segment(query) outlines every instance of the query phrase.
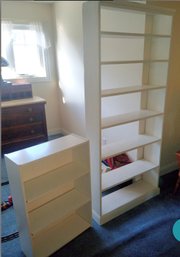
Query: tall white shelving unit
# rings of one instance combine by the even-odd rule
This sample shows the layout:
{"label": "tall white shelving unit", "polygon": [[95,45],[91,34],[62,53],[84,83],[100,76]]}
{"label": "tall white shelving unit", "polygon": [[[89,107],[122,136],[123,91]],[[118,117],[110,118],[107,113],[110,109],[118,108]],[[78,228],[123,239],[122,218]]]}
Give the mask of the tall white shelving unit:
{"label": "tall white shelving unit", "polygon": [[[99,224],[103,224],[130,209],[159,194],[159,167],[164,111],[167,81],[173,11],[151,7],[147,5],[134,3],[102,2],[89,1],[84,3],[83,10],[84,59],[85,71],[85,91],[87,136],[90,140],[93,217]],[[101,173],[101,160],[126,152],[131,157],[132,163],[118,169],[105,173]],[[119,187],[122,183],[129,180],[133,180],[131,184],[125,187]]]}
{"label": "tall white shelving unit", "polygon": [[16,217],[22,250],[27,257],[44,257],[49,256],[91,226],[91,201],[90,178],[89,153],[89,144],[88,140],[73,134],[47,142],[11,153],[5,155],[5,158]]}

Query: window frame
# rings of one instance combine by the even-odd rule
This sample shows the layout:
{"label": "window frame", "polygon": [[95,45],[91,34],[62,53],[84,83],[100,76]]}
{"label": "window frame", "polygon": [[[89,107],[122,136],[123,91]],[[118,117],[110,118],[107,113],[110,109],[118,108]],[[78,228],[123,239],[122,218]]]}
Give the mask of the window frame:
{"label": "window frame", "polygon": [[[23,79],[27,80],[31,83],[32,82],[45,82],[50,81],[51,77],[50,66],[49,61],[50,63],[50,57],[49,50],[48,46],[47,48],[40,46],[39,53],[39,57],[44,59],[43,67],[45,71],[46,76],[31,76],[27,74],[20,74],[16,73],[17,76],[9,78],[5,78],[5,80],[12,81],[18,79]],[[12,21],[2,20],[2,24],[9,23],[11,24],[11,30],[20,29],[24,30],[26,29],[30,29],[32,24],[31,22],[27,21]],[[12,39],[7,50],[6,48],[6,53],[8,57],[9,66],[10,68],[15,70],[15,59],[14,55],[13,44]],[[41,26],[43,35],[46,39],[46,32],[45,30],[42,22],[36,22]],[[3,36],[1,34],[1,40],[3,40]]]}

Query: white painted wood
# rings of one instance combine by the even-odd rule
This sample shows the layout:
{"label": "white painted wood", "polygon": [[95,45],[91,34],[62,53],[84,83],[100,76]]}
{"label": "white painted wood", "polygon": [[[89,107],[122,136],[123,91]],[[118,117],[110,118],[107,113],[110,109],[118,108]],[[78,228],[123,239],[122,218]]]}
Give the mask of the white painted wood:
{"label": "white painted wood", "polygon": [[61,151],[64,151],[70,148],[76,147],[76,146],[81,144],[87,142],[87,140],[75,135],[72,134],[70,135],[53,140],[37,145],[8,154],[7,155],[12,161],[18,165],[25,165],[29,163],[52,155],[57,153]]}
{"label": "white painted wood", "polygon": [[120,115],[113,116],[107,117],[102,118],[101,124],[101,128],[104,129],[106,128],[115,126],[127,123],[136,121],[153,117],[158,116],[163,114],[163,112],[159,112],[147,110],[140,110],[140,111],[129,113],[127,113]]}
{"label": "white painted wood", "polygon": [[[64,137],[50,141],[44,144],[38,145],[12,153],[4,155],[6,162],[14,206],[17,217],[18,230],[20,235],[21,248],[27,257],[44,257],[55,251],[78,235],[90,226],[91,220],[91,198],[89,156],[89,144],[88,140],[75,135],[69,135]],[[43,152],[39,153],[40,149]]]}
{"label": "white painted wood", "polygon": [[102,191],[104,191],[113,187],[117,185],[127,181],[132,178],[136,176],[144,173],[148,171],[157,167],[157,165],[145,160],[138,160],[132,163],[113,170],[105,173],[102,173]]}
{"label": "white painted wood", "polygon": [[44,229],[49,229],[53,224],[57,224],[59,219],[62,220],[62,218],[68,214],[73,212],[77,209],[82,206],[89,201],[89,198],[88,198],[80,193],[76,190],[75,189],[63,194],[63,195],[48,202],[39,208],[36,209],[29,213],[29,220],[31,228],[31,232],[33,236],[40,232]]}
{"label": "white painted wood", "polygon": [[116,209],[124,206],[125,205],[137,200],[143,196],[149,193],[154,189],[153,186],[143,181],[140,181],[138,182],[118,190],[114,192],[102,197],[102,201],[103,215],[107,214],[114,211]]}
{"label": "white painted wood", "polygon": [[101,178],[98,171],[100,170],[101,162],[100,163],[101,155],[101,129],[100,131],[101,104],[99,100],[100,98],[100,77],[101,79],[100,70],[100,9],[98,1],[88,1],[83,4],[83,29],[84,51],[84,74],[85,92],[85,96],[86,130],[86,135],[90,142],[90,155],[91,177],[91,185],[93,186],[92,195],[92,207],[100,216],[101,210],[101,199],[100,192],[101,182]]}
{"label": "white painted wood", "polygon": [[24,252],[27,257],[33,257],[33,251],[31,245],[31,241],[30,230],[27,213],[26,210],[25,197],[23,187],[21,183],[21,177],[19,171],[19,167],[16,165],[5,155],[5,161],[10,187],[11,194],[13,199],[13,207],[15,211],[17,226],[17,230],[18,228],[20,242],[22,251]]}
{"label": "white painted wood", "polygon": [[130,3],[125,1],[121,1],[121,0],[119,1],[115,1],[111,2],[103,1],[100,2],[101,6],[104,7],[115,8],[115,10],[119,8],[119,9],[123,10],[128,10],[141,12],[155,14],[161,14],[159,13],[166,15],[172,15],[176,12],[174,10],[167,8],[160,8],[162,7],[148,5],[136,3]]}
{"label": "white painted wood", "polygon": [[87,222],[78,215],[74,214],[73,214],[69,217],[68,217],[62,222],[52,227],[48,230],[40,234],[34,238],[33,239],[34,257],[47,257],[55,251],[57,250],[73,239],[88,228],[89,228],[89,223]]}
{"label": "white painted wood", "polygon": [[[131,195],[132,197],[131,199],[130,195],[129,195],[129,199],[126,198],[127,202],[121,205],[117,204],[117,206],[118,207],[113,209],[113,205],[112,207],[112,211],[106,213],[99,218],[100,222],[99,222],[101,225],[124,213],[139,205],[155,196],[159,194],[160,191],[159,188],[151,186],[151,185],[144,182],[137,182],[136,187],[137,185],[137,192],[135,186],[134,188],[128,187],[124,189],[127,189],[129,194],[133,192],[134,191],[136,195]],[[118,198],[123,196],[125,192],[122,191],[116,194],[117,203],[118,203]],[[107,199],[110,201],[114,201],[116,199],[109,199],[111,198]],[[107,201],[105,205],[106,207],[108,203],[108,201]],[[141,193],[142,191],[142,195]]]}
{"label": "white painted wood", "polygon": [[102,160],[116,155],[122,153],[132,150],[137,148],[142,147],[146,145],[154,143],[161,140],[158,138],[153,136],[145,135],[138,135],[136,138],[123,141],[109,144],[102,146]]}
{"label": "white painted wood", "polygon": [[[116,0],[111,2],[105,1],[100,1],[100,12],[94,12],[92,6],[94,1],[85,5],[91,5],[87,12],[96,21],[96,25],[89,17],[89,24],[84,31],[85,55],[85,71],[88,75],[85,80],[86,90],[87,108],[90,113],[87,125],[87,129],[91,131],[90,135],[92,159],[92,175],[96,180],[92,180],[92,185],[96,198],[96,209],[93,205],[93,217],[99,224],[103,224],[124,212],[151,198],[159,193],[159,189],[158,185],[160,152],[162,132],[162,126],[167,80],[167,76],[169,56],[169,50],[171,35],[171,25],[173,12],[170,10],[164,10],[146,5],[131,3]],[[133,157],[134,162],[118,169],[105,173],[101,174],[101,168],[98,161],[118,155],[125,152]],[[107,190],[130,179],[133,181],[132,185],[122,188],[111,193]],[[106,191],[106,195],[102,197],[104,189]],[[101,147],[99,144],[99,139],[101,139]],[[85,35],[88,30],[90,34]],[[162,26],[164,22],[167,26]],[[101,127],[101,136],[99,135]]]}
{"label": "white painted wood", "polygon": [[[57,186],[53,189],[42,194],[42,192],[39,196],[37,193],[38,190],[34,187],[31,188],[31,193],[33,189],[34,189],[36,193],[36,196],[31,199],[27,199],[26,201],[27,205],[27,211],[30,212],[38,208],[39,208],[47,203],[47,202],[51,201],[56,198],[59,197],[69,191],[73,190],[74,186],[73,182],[69,182],[64,185],[62,184],[59,186]],[[42,188],[44,188],[44,186],[42,187],[42,183],[41,185],[41,189]]]}
{"label": "white painted wood", "polygon": [[[28,202],[33,201],[33,199],[36,199],[45,193],[50,195],[57,188],[59,188],[64,184],[71,182],[76,179],[89,172],[87,166],[86,168],[77,164],[78,163],[74,162],[68,164],[51,171],[51,172],[46,173],[42,176],[39,176],[34,179],[28,180],[24,185],[25,190],[26,198]],[[43,183],[43,188],[42,186]]]}
{"label": "white painted wood", "polygon": [[118,95],[132,93],[151,90],[161,89],[166,87],[166,85],[148,85],[146,86],[131,86],[118,88],[106,89],[102,90],[101,95],[103,97],[113,96]]}
{"label": "white painted wood", "polygon": [[114,61],[103,61],[102,60],[101,65],[110,65],[125,64],[131,64],[135,63],[133,64],[142,63],[162,63],[166,62],[164,63],[168,62],[168,59],[152,59],[150,60],[130,60]]}
{"label": "white painted wood", "polygon": [[121,32],[104,31],[101,31],[101,35],[104,36],[113,36],[128,37],[152,37],[165,38],[169,38],[172,36],[168,34],[155,34],[141,33]]}

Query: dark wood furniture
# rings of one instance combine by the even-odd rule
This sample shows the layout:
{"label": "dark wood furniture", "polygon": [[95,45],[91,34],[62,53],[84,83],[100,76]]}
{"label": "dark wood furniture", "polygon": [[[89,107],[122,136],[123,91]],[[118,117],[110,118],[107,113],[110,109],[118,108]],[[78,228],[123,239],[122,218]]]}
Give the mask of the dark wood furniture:
{"label": "dark wood furniture", "polygon": [[31,98],[32,98],[33,95],[32,90],[32,85],[30,83],[22,84],[16,84],[6,83],[6,85],[2,86],[1,87],[1,101],[6,101],[18,99]]}
{"label": "dark wood furniture", "polygon": [[179,170],[177,179],[174,189],[174,195],[180,187],[180,151],[179,151],[177,152],[176,153],[176,157],[178,165]]}
{"label": "dark wood furniture", "polygon": [[43,142],[48,141],[47,131],[45,111],[45,105],[46,101],[39,97],[31,97],[33,98],[21,99],[17,100],[5,101],[1,103],[2,127],[1,135],[2,141],[2,152],[5,153],[14,151]]}

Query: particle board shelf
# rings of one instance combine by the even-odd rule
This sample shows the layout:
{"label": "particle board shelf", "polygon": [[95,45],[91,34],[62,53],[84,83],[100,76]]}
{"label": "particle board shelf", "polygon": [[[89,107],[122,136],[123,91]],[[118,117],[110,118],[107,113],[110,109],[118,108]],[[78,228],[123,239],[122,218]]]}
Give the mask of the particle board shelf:
{"label": "particle board shelf", "polygon": [[87,139],[71,134],[45,143],[24,149],[5,155],[5,159],[16,216],[21,245],[22,250],[27,257],[47,257],[62,246],[67,243],[86,229],[91,226],[91,200],[90,177],[89,152],[89,142]]}
{"label": "particle board shelf", "polygon": [[[92,171],[91,178],[93,191],[92,198],[93,217],[99,224],[103,224],[151,198],[159,193],[159,163],[161,148],[161,142],[165,105],[171,37],[171,32],[173,17],[173,11],[136,3],[99,1],[89,1],[84,3],[83,16],[85,75],[85,87],[87,135],[91,143],[91,167]],[[102,174],[102,160],[106,159],[116,166],[116,161],[120,163],[122,159],[118,156],[125,152],[131,159],[133,163]],[[129,180],[133,181],[131,185],[122,184]]]}
{"label": "particle board shelf", "polygon": [[134,12],[139,12],[139,14],[143,14],[142,13],[146,14],[150,14],[159,15],[157,14],[166,15],[174,15],[175,12],[176,11],[169,8],[164,8],[155,6],[147,5],[142,4],[133,2],[134,3],[129,3],[125,1],[121,2],[113,2],[101,1],[100,4],[102,8],[106,8],[113,9],[117,11],[118,9],[120,10],[124,10],[129,11],[133,13]]}
{"label": "particle board shelf", "polygon": [[157,137],[146,135],[138,135],[136,138],[113,143],[105,145],[102,146],[102,160],[106,159],[106,158],[115,156],[118,154],[119,154],[133,150],[140,147],[160,141],[161,139]]}
{"label": "particle board shelf", "polygon": [[159,166],[151,162],[144,160],[138,160],[126,165],[107,172],[106,173],[102,173],[102,191],[108,190],[109,189],[129,180],[136,176],[140,175],[153,169],[158,167]]}
{"label": "particle board shelf", "polygon": [[111,127],[128,123],[140,120],[147,119],[153,117],[158,116],[163,114],[163,112],[152,111],[148,110],[141,110],[139,111],[134,112],[130,113],[127,113],[119,115],[112,116],[108,117],[102,118],[101,124],[101,128],[103,129]]}
{"label": "particle board shelf", "polygon": [[136,33],[124,32],[106,31],[102,31],[100,32],[101,36],[108,36],[113,37],[111,36],[126,37],[133,37],[131,38],[138,37],[148,37],[157,38],[155,37],[160,38],[169,38],[172,36],[168,34],[156,34],[140,33]]}
{"label": "particle board shelf", "polygon": [[148,183],[144,181],[139,181],[137,182],[132,184],[102,197],[102,215],[114,215],[113,211],[114,212],[116,209],[117,213],[123,208],[127,210],[128,206],[135,206],[137,202],[139,205],[139,201],[143,201],[148,198],[153,194],[157,194],[159,190],[155,187]]}
{"label": "particle board shelf", "polygon": [[57,221],[62,219],[64,217],[69,213],[76,212],[74,211],[90,201],[90,199],[86,196],[79,192],[75,189],[72,190],[68,192],[67,192],[51,201],[48,202],[39,208],[36,209],[30,212],[29,213],[29,219],[31,230],[31,232],[33,236],[45,229],[47,229],[47,226],[50,227],[58,223]]}
{"label": "particle board shelf", "polygon": [[101,93],[101,97],[108,97],[113,96],[126,94],[139,92],[151,90],[155,90],[162,89],[166,88],[166,85],[149,85],[145,86],[131,86],[118,88],[106,89],[102,90]]}
{"label": "particle board shelf", "polygon": [[[89,228],[89,223],[87,222],[77,214],[73,214],[62,222],[57,225],[52,227],[47,231],[44,232],[33,238],[34,254],[35,257],[41,257],[48,256],[57,250],[76,237],[76,235],[80,234],[84,231]],[[54,240],[49,240],[54,237]]]}
{"label": "particle board shelf", "polygon": [[131,64],[146,63],[160,63],[158,62],[162,63],[170,61],[167,59],[152,59],[150,60],[125,60],[109,61],[101,61],[101,65],[112,65],[127,64]]}
{"label": "particle board shelf", "polygon": [[[41,204],[41,200],[49,198],[49,199],[53,198],[57,196],[61,193],[63,185],[67,186],[67,187],[71,185],[73,181],[74,180],[86,174],[88,174],[88,168],[75,162],[73,162],[56,169],[51,171],[51,172],[44,174],[44,176],[40,176],[34,179],[33,179],[26,181],[24,186],[27,203],[29,206],[32,205],[38,202]],[[44,185],[42,188],[42,184]]]}

